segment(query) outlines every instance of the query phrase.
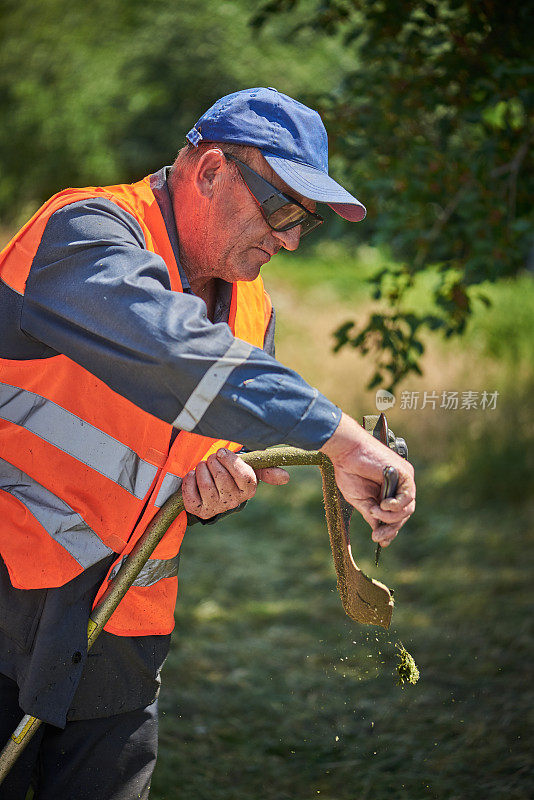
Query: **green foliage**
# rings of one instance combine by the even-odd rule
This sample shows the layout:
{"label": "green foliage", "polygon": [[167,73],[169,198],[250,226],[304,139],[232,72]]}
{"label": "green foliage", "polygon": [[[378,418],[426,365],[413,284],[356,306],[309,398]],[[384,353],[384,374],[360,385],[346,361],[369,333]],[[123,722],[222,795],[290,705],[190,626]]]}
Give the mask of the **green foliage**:
{"label": "green foliage", "polygon": [[0,0],[0,108],[4,123],[0,130],[0,213],[4,227],[22,223],[44,199],[67,186],[100,185],[139,178],[171,162],[198,116],[223,94],[248,86],[271,85],[287,93],[304,96],[314,87],[316,74],[324,74],[331,88],[339,78],[341,65],[336,43],[315,43],[313,34],[305,34],[306,60],[301,60],[301,44],[289,45],[282,41],[277,24],[259,48],[247,21],[251,10],[246,0],[198,0],[193,4],[176,3],[171,0],[114,0],[94,0],[90,3],[54,0],[39,5],[31,0]]}
{"label": "green foliage", "polygon": [[[439,328],[446,337],[464,333],[480,283],[517,275],[524,268],[532,241],[531,201],[534,186],[531,155],[533,108],[530,5],[517,2],[498,3],[475,0],[383,0],[371,3],[334,0],[283,2],[271,1],[256,14],[254,24],[268,30],[270,17],[282,14],[287,7],[307,9],[308,18],[291,29],[294,37],[306,26],[325,36],[343,35],[344,47],[353,54],[352,62],[335,92],[318,94],[316,102],[328,126],[335,167],[349,177],[356,193],[368,205],[367,225],[371,227],[374,242],[387,247],[401,267],[393,274],[385,270],[374,277],[374,296],[385,298],[395,309],[380,332],[374,319],[360,328],[359,347],[367,347],[369,338],[380,338],[379,345],[390,352],[385,365],[401,360],[407,368],[393,369],[393,385],[416,368],[417,360],[406,346],[407,332],[402,330],[402,299],[418,274],[432,265],[438,267],[440,279],[433,292],[439,319],[419,314],[418,328]],[[387,379],[384,364],[376,370],[381,382]],[[397,337],[390,335],[395,324],[401,329]]]}
{"label": "green foliage", "polygon": [[477,314],[473,314],[467,333],[471,341],[480,341],[482,354],[497,359],[505,365],[511,365],[516,373],[521,369],[521,363],[532,363],[532,354],[534,350],[534,330],[532,324],[534,304],[534,280],[532,274],[527,273],[514,280],[506,280],[497,285],[484,286],[483,290],[491,305],[488,311],[481,308]]}
{"label": "green foliage", "polygon": [[[374,380],[392,387],[418,368],[426,329],[438,329],[447,337],[463,332],[475,306],[491,300],[491,292],[479,292],[480,284],[519,274],[530,247],[529,201],[533,187],[529,148],[532,137],[532,93],[528,5],[467,0],[352,2],[333,0],[271,0],[252,11],[246,0],[199,0],[193,6],[165,0],[77,3],[55,0],[39,5],[29,0],[0,0],[0,105],[5,123],[0,130],[0,214],[4,228],[22,222],[47,197],[68,185],[89,185],[136,179],[171,161],[191,124],[219,95],[248,85],[272,85],[320,109],[329,130],[332,172],[364,199],[370,211],[364,226],[349,226],[333,214],[317,238],[370,235],[389,263],[393,254],[397,267],[377,268],[370,284],[374,297],[392,306],[340,333],[336,347],[348,344],[379,353]],[[429,265],[433,265],[432,301],[420,307],[407,302],[425,283]],[[343,283],[340,275],[327,272],[335,291]],[[318,278],[323,273],[322,258],[316,260]],[[342,280],[347,287],[351,279],[345,269]]]}
{"label": "green foliage", "polygon": [[383,384],[387,379],[387,388],[391,391],[405,377],[411,373],[422,374],[418,361],[425,349],[420,334],[425,327],[435,330],[442,325],[442,320],[434,315],[419,316],[413,313],[397,312],[393,313],[372,313],[365,326],[357,333],[351,333],[355,323],[351,321],[344,323],[334,332],[335,344],[333,349],[335,353],[346,345],[357,348],[364,356],[373,351],[376,370],[367,387],[372,389]]}
{"label": "green foliage", "polygon": [[473,507],[479,505],[484,507],[489,504],[516,507],[527,499],[534,497],[534,426],[531,411],[534,382],[531,375],[526,378],[517,370],[502,387],[500,400],[504,402],[503,410],[496,420],[491,414],[484,423],[470,430],[466,430],[462,440],[458,442],[453,460],[455,468],[451,477],[451,485],[461,491],[462,487],[469,486],[469,498]]}

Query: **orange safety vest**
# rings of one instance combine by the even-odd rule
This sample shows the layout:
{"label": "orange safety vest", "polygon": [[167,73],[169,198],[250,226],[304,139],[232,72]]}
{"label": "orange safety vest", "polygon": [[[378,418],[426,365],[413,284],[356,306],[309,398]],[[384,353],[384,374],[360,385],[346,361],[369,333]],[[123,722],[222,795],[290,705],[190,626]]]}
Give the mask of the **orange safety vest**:
{"label": "orange safety vest", "polygon": [[[173,426],[142,410],[65,355],[27,360],[0,359],[0,460],[14,475],[0,491],[0,550],[15,588],[27,589],[61,586],[110,553],[118,554],[94,602],[103,594],[108,582],[165,500],[180,487],[181,477],[222,446],[237,451],[242,445],[180,431],[170,446]],[[147,177],[134,184],[64,190],[43,205],[0,254],[0,278],[12,289],[23,296],[29,271],[49,217],[63,206],[83,199],[99,197],[113,201],[136,219],[144,232],[146,248],[162,257],[167,267],[172,291],[182,291],[178,268],[160,210]],[[175,520],[104,629],[118,635],[168,634],[173,630],[177,586],[177,557],[187,524],[185,511]],[[262,348],[272,308],[260,277],[251,282],[234,282],[228,323],[235,337]]]}

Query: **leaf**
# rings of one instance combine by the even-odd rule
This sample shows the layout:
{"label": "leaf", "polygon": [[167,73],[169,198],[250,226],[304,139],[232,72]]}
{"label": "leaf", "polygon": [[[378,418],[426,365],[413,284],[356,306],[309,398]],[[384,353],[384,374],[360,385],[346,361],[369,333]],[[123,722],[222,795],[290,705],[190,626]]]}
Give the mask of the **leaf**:
{"label": "leaf", "polygon": [[382,383],[382,377],[381,373],[377,371],[373,376],[369,383],[368,382],[367,387],[369,390],[374,389],[374,388]]}
{"label": "leaf", "polygon": [[259,29],[264,26],[269,19],[278,14],[292,11],[300,0],[268,0],[270,1],[260,6],[260,7],[250,19],[248,24],[253,28]]}
{"label": "leaf", "polygon": [[492,300],[486,295],[482,294],[476,294],[476,299],[480,300],[487,308],[491,307],[493,304]]}

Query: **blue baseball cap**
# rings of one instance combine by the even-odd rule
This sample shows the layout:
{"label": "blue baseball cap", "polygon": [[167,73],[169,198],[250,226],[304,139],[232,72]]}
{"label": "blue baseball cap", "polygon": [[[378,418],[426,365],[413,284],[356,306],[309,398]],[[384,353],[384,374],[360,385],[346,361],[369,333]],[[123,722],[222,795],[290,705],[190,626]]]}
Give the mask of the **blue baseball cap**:
{"label": "blue baseball cap", "polygon": [[201,141],[226,142],[252,146],[258,148],[277,175],[291,188],[307,198],[326,203],[340,216],[350,221],[361,221],[366,215],[366,208],[353,196],[328,175],[328,143],[326,130],[318,113],[297,101],[271,87],[266,89],[261,87],[242,90],[228,95],[218,100],[197,122],[187,135],[187,140],[196,147]]}

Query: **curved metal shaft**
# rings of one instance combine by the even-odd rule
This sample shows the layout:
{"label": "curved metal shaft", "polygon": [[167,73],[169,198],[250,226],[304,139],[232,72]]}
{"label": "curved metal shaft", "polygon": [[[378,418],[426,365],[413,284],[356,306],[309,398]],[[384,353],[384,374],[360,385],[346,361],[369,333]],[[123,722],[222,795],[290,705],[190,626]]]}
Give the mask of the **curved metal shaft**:
{"label": "curved metal shaft", "polygon": [[[323,491],[328,530],[337,577],[338,588],[345,612],[353,619],[364,624],[374,624],[389,628],[393,607],[393,601],[389,590],[381,583],[367,577],[357,566],[353,560],[348,532],[348,525],[352,508],[344,501],[337,488],[332,462],[320,451],[308,451],[286,446],[240,454],[242,460],[256,469],[270,467],[284,467],[300,465],[315,465],[320,467],[323,480]],[[168,499],[149,524],[122,565],[98,604],[92,611],[88,624],[88,646],[89,650],[171,524],[185,508],[180,490]],[[41,720],[26,714],[0,754],[0,784],[41,724]]]}

